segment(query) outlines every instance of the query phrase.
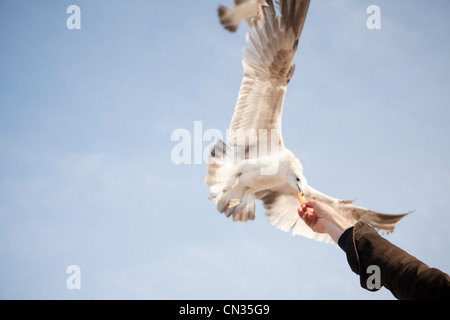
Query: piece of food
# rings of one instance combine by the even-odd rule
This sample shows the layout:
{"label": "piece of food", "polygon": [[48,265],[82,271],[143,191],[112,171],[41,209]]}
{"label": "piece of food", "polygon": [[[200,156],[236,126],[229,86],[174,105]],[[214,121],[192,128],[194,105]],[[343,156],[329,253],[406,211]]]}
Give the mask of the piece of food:
{"label": "piece of food", "polygon": [[306,203],[306,200],[301,192],[299,191],[297,194],[299,200],[302,205]]}

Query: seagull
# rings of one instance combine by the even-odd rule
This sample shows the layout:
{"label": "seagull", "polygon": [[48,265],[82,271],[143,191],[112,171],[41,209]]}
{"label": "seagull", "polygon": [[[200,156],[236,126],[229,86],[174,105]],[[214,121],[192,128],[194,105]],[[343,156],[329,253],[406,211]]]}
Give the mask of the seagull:
{"label": "seagull", "polygon": [[263,17],[262,6],[267,6],[266,0],[234,0],[234,7],[219,6],[218,13],[220,21],[224,28],[232,32],[236,31],[239,25],[241,20],[246,19],[249,24],[252,19],[262,19]]}
{"label": "seagull", "polygon": [[210,189],[209,199],[217,206],[217,210],[236,222],[245,222],[255,219],[255,200],[261,200],[269,222],[276,227],[286,232],[325,242],[333,242],[330,236],[324,233],[314,233],[298,215],[297,210],[300,205],[296,193],[301,192],[307,200],[315,200],[328,204],[353,224],[359,221],[367,222],[379,231],[391,233],[397,224],[407,214],[383,214],[354,205],[352,201],[337,199],[322,193],[309,185],[303,173],[303,166],[295,154],[286,148],[283,142],[281,126],[282,112],[286,90],[295,70],[293,62],[309,5],[310,0],[281,0],[277,1],[267,0],[266,5],[262,7],[262,18],[249,19],[250,30],[246,40],[249,46],[244,48],[243,69],[243,77],[235,109],[228,132],[227,143],[219,139],[214,143],[207,160],[207,175],[204,182]]}

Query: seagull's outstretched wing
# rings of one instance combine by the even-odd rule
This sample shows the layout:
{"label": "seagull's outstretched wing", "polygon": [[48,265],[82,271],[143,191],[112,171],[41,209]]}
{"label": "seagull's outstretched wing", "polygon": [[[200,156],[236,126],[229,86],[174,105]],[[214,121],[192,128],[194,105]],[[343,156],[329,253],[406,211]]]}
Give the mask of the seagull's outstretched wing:
{"label": "seagull's outstretched wing", "polygon": [[244,48],[243,69],[244,67],[243,77],[235,110],[230,126],[230,133],[228,140],[231,145],[238,146],[244,146],[245,142],[237,138],[245,132],[252,129],[259,136],[260,129],[271,130],[277,130],[279,135],[279,142],[282,146],[281,126],[282,110],[287,85],[293,74],[294,70],[293,60],[297,49],[298,42],[304,23],[309,5],[309,0],[284,0],[276,1],[276,6],[272,1],[268,0],[267,5],[263,7],[264,19],[250,21],[251,30],[247,37],[247,42],[251,45]]}
{"label": "seagull's outstretched wing", "polygon": [[[293,235],[300,235],[323,242],[333,242],[331,237],[327,234],[323,233],[321,234],[313,232],[303,221],[297,214],[297,210],[300,206],[295,190],[288,184],[287,184],[268,190],[261,191],[256,194],[256,198],[262,200],[268,219],[273,225],[286,232],[291,231]],[[369,210],[365,208],[353,205],[351,201],[337,199],[324,194],[308,185],[304,196],[309,200],[314,200],[322,202],[329,205],[354,225],[357,221],[363,221],[370,224],[376,229],[383,232],[392,232],[399,221],[408,214],[384,214]]]}

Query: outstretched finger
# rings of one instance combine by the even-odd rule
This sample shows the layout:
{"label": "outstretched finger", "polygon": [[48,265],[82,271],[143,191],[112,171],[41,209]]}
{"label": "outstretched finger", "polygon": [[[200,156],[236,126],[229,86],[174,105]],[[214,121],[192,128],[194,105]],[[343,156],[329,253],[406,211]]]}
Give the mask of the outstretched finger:
{"label": "outstretched finger", "polygon": [[298,213],[301,219],[302,218],[303,220],[303,217],[305,213],[306,212],[301,209],[303,208],[298,208]]}
{"label": "outstretched finger", "polygon": [[314,215],[309,212],[305,212],[303,216],[302,217],[303,220],[307,225],[311,227],[312,221],[313,223],[313,219]]}

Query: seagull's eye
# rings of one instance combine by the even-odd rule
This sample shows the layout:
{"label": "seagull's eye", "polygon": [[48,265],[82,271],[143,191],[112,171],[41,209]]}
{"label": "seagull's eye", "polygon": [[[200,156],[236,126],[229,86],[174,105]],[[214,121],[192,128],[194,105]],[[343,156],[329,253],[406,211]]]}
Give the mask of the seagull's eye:
{"label": "seagull's eye", "polygon": [[296,176],[296,181],[299,182],[301,180],[297,177]]}

